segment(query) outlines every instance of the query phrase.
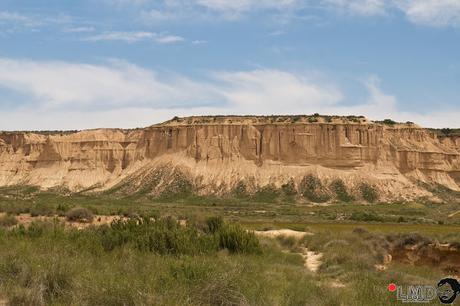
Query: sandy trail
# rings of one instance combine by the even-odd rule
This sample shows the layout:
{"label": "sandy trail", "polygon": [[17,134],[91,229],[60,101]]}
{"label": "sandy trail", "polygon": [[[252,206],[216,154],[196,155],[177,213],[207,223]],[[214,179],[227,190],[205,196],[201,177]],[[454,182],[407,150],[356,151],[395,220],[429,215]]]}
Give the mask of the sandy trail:
{"label": "sandy trail", "polygon": [[301,253],[298,253],[303,257],[304,261],[304,266],[309,270],[316,273],[321,265],[322,263],[321,259],[323,255],[322,253],[316,253],[312,251],[308,250],[309,249],[305,247],[301,248]]}
{"label": "sandy trail", "polygon": [[[316,253],[303,246],[297,254],[301,255],[304,260],[304,265],[309,271],[313,272],[317,272],[322,263],[321,259],[323,255],[322,253]],[[281,229],[277,230],[259,231],[254,231],[255,234],[262,237],[272,238],[276,238],[281,236],[288,237],[293,237],[298,240],[302,239],[306,235],[313,235],[313,233],[308,232],[298,231],[287,229]],[[282,251],[287,251],[286,249]]]}
{"label": "sandy trail", "polygon": [[280,229],[278,230],[258,231],[254,231],[255,234],[259,236],[270,238],[276,238],[282,236],[289,237],[293,237],[297,239],[301,239],[302,238],[306,235],[314,235],[311,233],[302,231],[298,231],[287,229]]}

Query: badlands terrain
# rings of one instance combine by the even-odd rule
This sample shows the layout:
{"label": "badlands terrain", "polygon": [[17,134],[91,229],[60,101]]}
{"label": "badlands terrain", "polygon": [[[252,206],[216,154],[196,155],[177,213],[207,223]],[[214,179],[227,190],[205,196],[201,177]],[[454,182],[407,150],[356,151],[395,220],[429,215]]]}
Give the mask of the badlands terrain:
{"label": "badlands terrain", "polygon": [[420,198],[435,198],[432,188],[444,187],[454,191],[460,191],[460,135],[453,130],[428,130],[411,123],[400,124],[392,121],[374,122],[362,117],[313,116],[225,116],[174,118],[170,121],[144,128],[131,130],[113,129],[55,132],[0,132],[0,186],[28,185],[46,189],[62,187],[72,191],[94,191],[115,190],[127,194],[141,192],[153,195],[183,191],[201,195],[221,195],[240,190],[251,193],[267,188],[279,190],[285,185],[297,193],[305,193],[305,184],[313,183],[317,185],[314,189],[319,198],[334,198],[337,191],[330,187],[334,181],[342,183],[351,195],[357,198],[363,198],[363,189],[374,190],[382,201],[413,200]]}
{"label": "badlands terrain", "polygon": [[[109,129],[74,131],[0,132],[0,305],[345,305],[403,305],[388,288],[388,284],[434,286],[444,277],[460,278],[460,132],[454,129],[425,129],[413,123],[398,123],[388,120],[377,122],[361,117],[316,116],[220,116],[176,118],[150,127],[129,130]],[[439,305],[438,299],[425,305]]]}

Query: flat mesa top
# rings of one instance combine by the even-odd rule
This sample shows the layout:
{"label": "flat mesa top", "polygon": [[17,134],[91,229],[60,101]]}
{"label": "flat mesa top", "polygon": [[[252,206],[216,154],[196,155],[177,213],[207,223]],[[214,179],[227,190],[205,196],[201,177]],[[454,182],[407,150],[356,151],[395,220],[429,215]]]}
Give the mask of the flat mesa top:
{"label": "flat mesa top", "polygon": [[232,124],[270,124],[307,123],[370,123],[364,116],[325,116],[314,114],[316,115],[283,115],[261,116],[242,116],[238,115],[212,116],[199,116],[179,117],[175,117],[165,122],[158,124],[159,125],[190,125],[213,124],[221,124],[225,125]]}
{"label": "flat mesa top", "polygon": [[175,117],[165,122],[153,125],[150,127],[179,126],[202,125],[247,125],[282,124],[313,124],[317,123],[344,124],[383,124],[395,127],[419,127],[412,122],[402,123],[398,123],[388,119],[384,121],[372,121],[363,116],[347,116],[325,115],[314,114],[312,115],[282,115],[260,116],[222,115],[224,116],[201,116]]}

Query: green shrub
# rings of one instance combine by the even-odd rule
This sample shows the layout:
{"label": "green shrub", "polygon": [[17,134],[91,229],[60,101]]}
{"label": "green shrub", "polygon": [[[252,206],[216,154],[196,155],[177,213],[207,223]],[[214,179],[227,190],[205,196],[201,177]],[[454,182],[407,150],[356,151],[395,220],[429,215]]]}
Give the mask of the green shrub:
{"label": "green shrub", "polygon": [[374,213],[360,212],[353,212],[349,218],[351,220],[358,221],[369,222],[373,221],[382,222],[383,220],[384,219]]}
{"label": "green shrub", "polygon": [[57,210],[58,214],[63,215],[70,209],[72,208],[69,205],[61,203],[60,202],[56,208],[56,212]]}
{"label": "green shrub", "polygon": [[173,178],[161,193],[159,198],[165,199],[186,198],[193,194],[194,190],[194,185],[185,174],[179,171],[175,171],[173,174]]}
{"label": "green shrub", "polygon": [[245,230],[237,225],[226,225],[217,233],[219,241],[219,248],[228,250],[232,253],[257,253],[261,251],[259,241],[256,236],[252,233]]}
{"label": "green shrub", "polygon": [[219,217],[210,217],[206,220],[207,230],[210,233],[215,233],[221,229],[224,225],[224,221],[222,217],[218,216]]}
{"label": "green shrub", "polygon": [[13,231],[14,234],[21,236],[32,238],[38,238],[42,236],[44,232],[49,231],[51,227],[55,226],[54,225],[48,222],[40,221],[33,221],[29,226],[25,227],[25,226],[21,224],[16,227]]}
{"label": "green shrub", "polygon": [[261,202],[274,202],[277,198],[279,194],[278,190],[276,190],[275,186],[271,185],[268,185],[263,187],[256,192],[252,198],[256,201]]}
{"label": "green shrub", "polygon": [[341,200],[339,201],[348,202],[353,201],[353,197],[349,194],[347,189],[344,183],[341,179],[336,179],[331,183],[330,187],[332,191],[336,194],[337,199]]}
{"label": "green shrub", "polygon": [[233,192],[234,193],[236,197],[244,197],[248,196],[247,188],[245,183],[243,181],[239,181],[236,185]]}
{"label": "green shrub", "polygon": [[395,120],[389,119],[385,119],[384,118],[383,123],[387,125],[391,125],[391,126],[396,124],[398,122],[393,121]]}
{"label": "green shrub", "polygon": [[299,188],[302,195],[306,198],[313,202],[319,203],[326,202],[330,199],[330,196],[326,193],[324,188],[319,178],[316,177],[310,174],[304,177],[300,184]]}
{"label": "green shrub", "polygon": [[10,227],[16,225],[18,223],[17,218],[11,215],[6,215],[2,217],[0,217],[0,227]]}
{"label": "green shrub", "polygon": [[50,216],[54,215],[54,210],[50,207],[46,205],[40,204],[38,206],[38,204],[30,208],[30,213],[32,217],[41,216]]}
{"label": "green shrub", "polygon": [[42,289],[45,296],[48,300],[58,298],[66,293],[66,292],[71,290],[72,284],[72,275],[70,271],[66,267],[61,264],[52,264],[41,277],[40,282],[40,286]]}
{"label": "green shrub", "polygon": [[280,244],[282,246],[289,249],[293,249],[297,244],[297,240],[295,237],[291,236],[290,236],[281,235],[276,238],[277,240]]}
{"label": "green shrub", "polygon": [[70,210],[66,213],[67,220],[73,222],[86,222],[90,223],[92,222],[94,217],[91,211],[85,208],[79,207],[77,207]]}
{"label": "green shrub", "polygon": [[297,194],[297,192],[295,184],[293,179],[291,178],[289,181],[281,186],[281,189],[284,195],[289,196],[293,196]]}
{"label": "green shrub", "polygon": [[359,188],[360,191],[363,199],[365,199],[367,202],[372,203],[378,200],[379,196],[376,188],[373,186],[367,183],[362,183]]}
{"label": "green shrub", "polygon": [[198,232],[197,228],[190,226],[183,227],[176,221],[170,218],[155,220],[137,218],[139,219],[120,220],[116,220],[109,226],[99,228],[99,232],[102,245],[105,250],[110,251],[118,247],[128,244],[141,251],[159,254],[182,255],[193,255],[206,253],[217,250],[217,243],[215,237],[209,234],[205,235]]}

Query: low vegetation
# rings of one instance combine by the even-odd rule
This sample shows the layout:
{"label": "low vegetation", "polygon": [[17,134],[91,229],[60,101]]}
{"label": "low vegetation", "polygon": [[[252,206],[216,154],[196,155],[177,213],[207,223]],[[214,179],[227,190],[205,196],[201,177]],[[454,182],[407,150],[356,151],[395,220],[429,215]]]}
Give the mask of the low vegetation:
{"label": "low vegetation", "polygon": [[[8,231],[0,231],[0,241],[2,245],[0,252],[0,296],[5,298],[13,305],[301,305],[313,302],[317,305],[329,305],[335,298],[303,270],[302,263],[297,256],[283,253],[268,240],[261,245],[255,236],[234,224],[221,223],[216,219],[207,223],[181,226],[172,219],[149,220],[141,219],[131,219],[124,221],[118,221],[107,227],[78,230],[66,228],[57,223],[38,223]],[[218,225],[206,230],[206,224]]]}
{"label": "low vegetation", "polygon": [[330,186],[331,190],[335,193],[337,201],[338,200],[344,202],[350,202],[354,200],[353,196],[349,194],[347,188],[344,183],[341,179],[335,179],[331,184]]}
{"label": "low vegetation", "polygon": [[68,221],[75,222],[86,222],[91,223],[93,220],[93,213],[89,210],[85,208],[81,207],[71,208],[66,214],[66,217]]}
{"label": "low vegetation", "polygon": [[15,216],[7,214],[5,215],[0,217],[0,227],[9,227],[13,226],[17,224],[17,220]]}
{"label": "low vegetation", "polygon": [[[433,203],[426,201],[399,203],[363,203],[362,187],[355,190],[356,199],[345,201],[352,193],[340,179],[327,184],[312,175],[297,187],[303,196],[294,192],[297,186],[293,183],[276,191],[269,185],[264,193],[250,194],[246,191],[239,197],[202,197],[191,195],[186,197],[154,198],[147,195],[125,196],[105,194],[73,194],[60,191],[39,192],[33,189],[2,189],[0,193],[0,245],[0,301],[6,300],[12,305],[370,305],[394,305],[396,298],[385,289],[390,282],[405,284],[417,283],[432,284],[445,276],[448,266],[409,265],[395,260],[382,271],[375,267],[381,265],[391,246],[401,245],[403,250],[412,241],[423,243],[445,242],[460,245],[458,202]],[[259,238],[247,230],[281,229],[312,232],[301,240],[287,235],[275,239]],[[101,215],[116,215],[124,217],[108,225],[71,224],[81,229],[62,224],[66,219],[87,222],[87,212],[99,219]],[[316,274],[305,269],[301,253],[303,247],[323,254],[321,266]],[[308,192],[320,198],[324,194],[339,201],[328,201],[327,205],[311,205]],[[31,211],[44,220],[22,225],[23,217],[30,218]],[[289,196],[299,196],[300,202],[285,201]],[[424,237],[413,236],[415,231]]]}
{"label": "low vegetation", "polygon": [[328,201],[330,197],[323,185],[321,181],[318,177],[312,175],[308,175],[303,178],[300,184],[299,188],[302,195],[309,200],[313,202],[320,203]]}
{"label": "low vegetation", "polygon": [[377,201],[379,197],[379,195],[377,189],[373,186],[367,183],[363,183],[359,186],[359,190],[363,199],[370,203],[373,203]]}

